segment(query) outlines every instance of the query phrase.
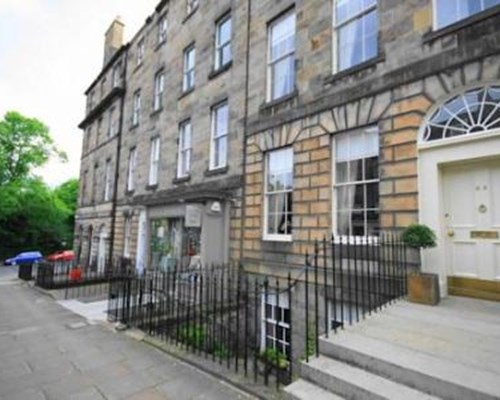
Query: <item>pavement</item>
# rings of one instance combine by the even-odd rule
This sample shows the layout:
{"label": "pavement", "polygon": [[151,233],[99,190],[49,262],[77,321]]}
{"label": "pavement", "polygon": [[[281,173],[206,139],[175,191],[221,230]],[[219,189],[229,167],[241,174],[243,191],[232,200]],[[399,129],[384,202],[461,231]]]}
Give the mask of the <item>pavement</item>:
{"label": "pavement", "polygon": [[[116,399],[139,400],[173,399],[177,400],[228,399],[249,399],[253,398],[237,389],[134,338],[129,335],[115,332],[111,326],[97,317],[87,320],[85,310],[76,315],[71,309],[78,312],[80,305],[72,303],[59,304],[50,297],[31,288],[27,284],[16,279],[17,271],[15,267],[0,267],[0,400],[91,400]],[[90,314],[95,316],[95,309]]]}

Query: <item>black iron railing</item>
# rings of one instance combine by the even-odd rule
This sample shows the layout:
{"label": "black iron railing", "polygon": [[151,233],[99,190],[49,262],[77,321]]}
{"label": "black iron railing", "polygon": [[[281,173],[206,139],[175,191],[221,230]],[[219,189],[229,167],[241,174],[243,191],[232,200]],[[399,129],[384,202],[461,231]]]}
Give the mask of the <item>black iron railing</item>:
{"label": "black iron railing", "polygon": [[319,336],[333,334],[349,325],[359,322],[367,315],[378,311],[406,294],[407,256],[405,247],[396,235],[385,234],[377,238],[333,238],[315,244],[311,254],[306,255],[303,268],[293,268],[284,276],[265,276],[246,273],[241,266],[228,265],[183,269],[174,267],[169,270],[138,273],[130,269],[121,271],[110,280],[108,311],[110,319],[143,330],[150,335],[233,369],[268,385],[272,376],[277,386],[290,382],[293,370],[298,362],[319,355]]}

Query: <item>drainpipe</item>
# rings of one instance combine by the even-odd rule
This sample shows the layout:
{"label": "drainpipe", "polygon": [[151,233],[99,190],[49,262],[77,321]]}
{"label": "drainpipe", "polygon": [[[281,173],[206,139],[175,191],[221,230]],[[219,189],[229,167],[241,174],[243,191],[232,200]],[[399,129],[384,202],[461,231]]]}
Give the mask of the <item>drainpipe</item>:
{"label": "drainpipe", "polygon": [[121,143],[124,126],[124,110],[127,87],[126,85],[127,81],[126,76],[127,78],[128,45],[125,46],[123,60],[124,64],[123,69],[123,76],[122,80],[123,90],[120,107],[119,131],[117,141],[117,145],[115,169],[115,177],[113,195],[111,217],[110,242],[110,249],[108,257],[108,265],[112,265],[115,239],[115,232],[116,214],[118,193],[119,171],[121,148]]}
{"label": "drainpipe", "polygon": [[248,117],[249,80],[250,50],[251,13],[251,0],[247,0],[247,27],[246,50],[245,93],[244,105],[243,142],[242,166],[243,168],[242,173],[243,185],[242,190],[241,213],[240,240],[240,260],[242,259],[244,246],[244,234],[245,230],[244,227],[246,212],[246,183],[247,181],[245,172],[247,156],[246,157],[247,141]]}

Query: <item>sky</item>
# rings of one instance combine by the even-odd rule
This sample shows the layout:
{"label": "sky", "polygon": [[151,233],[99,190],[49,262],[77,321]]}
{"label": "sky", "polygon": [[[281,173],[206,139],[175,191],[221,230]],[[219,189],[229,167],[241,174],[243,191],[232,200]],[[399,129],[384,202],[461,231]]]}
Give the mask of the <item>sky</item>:
{"label": "sky", "polygon": [[84,119],[85,103],[84,92],[102,69],[105,32],[115,17],[120,16],[125,25],[125,41],[129,40],[153,11],[159,0],[0,0],[0,119],[8,111],[15,110],[28,117],[38,118],[48,126],[57,146],[68,154],[68,163],[53,162],[35,172],[53,187],[71,178],[78,178],[81,153],[82,132],[77,126]]}

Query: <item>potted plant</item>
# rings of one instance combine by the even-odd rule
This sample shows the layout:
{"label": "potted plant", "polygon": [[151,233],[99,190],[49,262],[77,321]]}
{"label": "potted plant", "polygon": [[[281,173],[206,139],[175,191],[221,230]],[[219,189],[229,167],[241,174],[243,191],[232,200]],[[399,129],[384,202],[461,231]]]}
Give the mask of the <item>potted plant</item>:
{"label": "potted plant", "polygon": [[[440,297],[438,275],[433,273],[423,273],[420,271],[408,274],[408,301],[424,304],[433,305],[438,304]],[[412,224],[405,229],[402,235],[402,240],[407,246],[418,250],[436,247],[437,243],[436,236],[433,230],[424,224]]]}

